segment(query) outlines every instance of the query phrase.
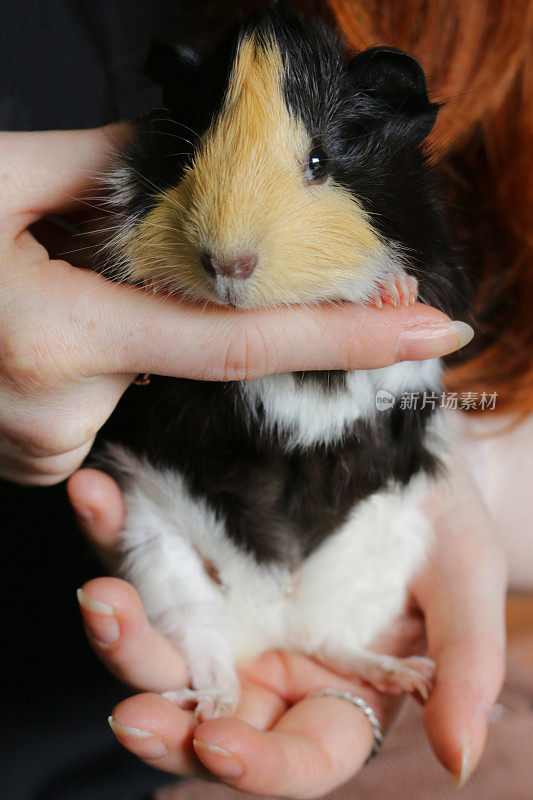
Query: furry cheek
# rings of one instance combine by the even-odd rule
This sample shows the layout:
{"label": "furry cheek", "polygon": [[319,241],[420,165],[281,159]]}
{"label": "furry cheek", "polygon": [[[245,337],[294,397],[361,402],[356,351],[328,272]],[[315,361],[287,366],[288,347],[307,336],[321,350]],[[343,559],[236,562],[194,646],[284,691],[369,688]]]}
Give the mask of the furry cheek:
{"label": "furry cheek", "polygon": [[387,258],[385,250],[363,212],[347,191],[329,182],[324,186],[306,187],[298,174],[292,182],[280,178],[262,187],[256,184],[247,191],[242,190],[249,184],[243,179],[239,196],[217,209],[216,199],[210,198],[198,203],[195,190],[195,174],[193,170],[176,189],[169,191],[133,232],[128,243],[133,279],[158,283],[185,293],[193,298],[221,302],[215,288],[202,269],[200,257],[203,248],[229,253],[253,249],[258,255],[258,265],[253,277],[247,280],[238,305],[249,307],[340,298],[358,301],[365,301],[385,268]]}

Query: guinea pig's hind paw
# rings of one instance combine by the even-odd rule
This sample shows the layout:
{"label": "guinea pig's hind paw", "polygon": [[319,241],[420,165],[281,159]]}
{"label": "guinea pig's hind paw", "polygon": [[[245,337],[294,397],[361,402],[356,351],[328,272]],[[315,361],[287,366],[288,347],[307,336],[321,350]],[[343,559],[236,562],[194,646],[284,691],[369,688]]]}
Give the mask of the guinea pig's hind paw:
{"label": "guinea pig's hind paw", "polygon": [[396,308],[402,305],[408,306],[412,305],[416,302],[418,294],[418,281],[414,277],[403,272],[390,273],[378,283],[378,291],[369,301],[371,305],[381,309],[384,303],[388,303],[392,305]]}
{"label": "guinea pig's hind paw", "polygon": [[182,708],[194,708],[195,715],[201,722],[220,717],[230,717],[234,715],[238,704],[238,698],[232,697],[228,695],[224,695],[215,689],[199,690],[195,690],[186,688],[163,692],[162,696],[171,701]]}
{"label": "guinea pig's hind paw", "polygon": [[419,694],[423,700],[427,699],[432,688],[435,669],[435,663],[428,658],[416,656],[405,658],[399,658],[388,656],[383,656],[368,661],[363,669],[359,671],[360,676],[379,690],[392,694],[398,694],[402,691]]}

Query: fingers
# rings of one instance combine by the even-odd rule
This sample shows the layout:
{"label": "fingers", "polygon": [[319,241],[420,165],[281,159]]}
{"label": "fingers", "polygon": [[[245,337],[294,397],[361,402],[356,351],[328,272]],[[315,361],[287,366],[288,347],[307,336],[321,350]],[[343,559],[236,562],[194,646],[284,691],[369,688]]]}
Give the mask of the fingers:
{"label": "fingers", "polygon": [[479,761],[486,738],[488,715],[499,693],[504,673],[505,625],[504,617],[506,580],[505,561],[490,533],[490,522],[481,502],[471,486],[467,491],[467,477],[458,474],[455,479],[465,481],[457,493],[459,500],[452,508],[439,514],[437,522],[437,540],[429,568],[414,588],[415,595],[425,613],[430,657],[438,663],[434,690],[425,708],[424,717],[429,738],[438,757],[455,778],[456,785],[463,785]]}
{"label": "fingers", "polygon": [[397,706],[397,701],[333,673],[303,655],[272,652],[262,656],[245,670],[242,700],[235,719],[217,719],[198,725],[194,715],[159,696],[145,694],[127,699],[113,710],[112,728],[120,742],[139,758],[161,769],[181,775],[211,774],[237,788],[255,793],[291,797],[319,797],[351,776],[366,759],[373,745],[372,728],[362,712],[347,701],[334,698],[306,698],[307,692],[327,686],[350,691],[365,698],[386,727]]}
{"label": "fingers", "polygon": [[93,291],[86,295],[91,304],[83,315],[96,321],[89,333],[90,347],[79,348],[80,355],[90,354],[91,362],[85,365],[85,374],[124,373],[152,373],[210,380],[244,380],[268,374],[302,370],[339,369],[363,369],[387,366],[398,361],[438,357],[460,348],[471,338],[472,330],[463,323],[452,322],[438,310],[420,304],[407,308],[378,310],[349,304],[340,307],[318,306],[311,310],[297,306],[272,310],[239,310],[151,296],[138,289],[112,284],[92,275]]}
{"label": "fingers", "polygon": [[99,578],[86,583],[78,593],[81,611],[90,643],[97,654],[111,672],[124,682],[136,688],[146,691],[160,692],[188,684],[188,670],[184,660],[170,642],[150,625],[136,591],[126,582],[113,578]]}
{"label": "fingers", "polygon": [[[78,599],[88,637],[96,653],[111,671],[123,681],[143,691],[161,692],[188,685],[188,670],[185,662],[168,640],[152,627],[147,619],[138,596],[132,586],[122,580],[111,578],[100,578],[88,582],[78,592]],[[286,709],[286,703],[273,691],[245,680],[243,684],[243,693],[238,712],[240,718],[260,729],[270,728]]]}
{"label": "fingers", "polygon": [[91,130],[30,132],[0,132],[0,150],[2,154],[3,177],[0,212],[12,217],[23,215],[19,230],[26,226],[30,220],[73,205],[73,198],[78,198],[93,187],[95,174],[105,167],[113,153],[128,137],[129,126],[121,124]]}
{"label": "fingers", "polygon": [[[153,766],[180,775],[209,775],[196,756],[193,740],[198,721],[191,711],[184,710],[160,695],[142,694],[127,699],[115,707],[110,722],[112,729],[120,742],[132,753]],[[243,686],[243,699],[237,714],[247,730],[267,730],[274,724],[286,708],[282,700],[274,694],[261,687],[245,682]],[[231,754],[225,755],[217,748],[205,748],[223,759],[226,773],[240,774],[240,763]]]}
{"label": "fingers", "polygon": [[322,698],[309,699],[296,706],[282,718],[284,723],[265,733],[239,719],[215,720],[198,726],[193,714],[177,707],[163,698],[153,695],[138,695],[119,704],[113,711],[111,726],[120,742],[130,751],[152,766],[181,775],[213,775],[244,791],[288,797],[321,797],[324,793],[349,777],[366,759],[373,741],[369,723],[361,712],[345,700]]}
{"label": "fingers", "polygon": [[[111,671],[124,682],[145,691],[163,691],[187,684],[188,672],[185,662],[169,641],[150,625],[136,591],[126,582],[111,577],[91,581],[80,590],[78,597],[88,637],[96,653]],[[124,522],[125,508],[119,487],[112,478],[97,470],[84,469],[72,476],[67,485],[67,490],[81,527],[94,547],[106,563],[113,565],[120,542],[120,534]]]}
{"label": "fingers", "polygon": [[120,743],[140,759],[156,768],[183,776],[205,776],[206,772],[195,756],[192,744],[193,734],[198,722],[192,713],[181,709],[169,701],[156,694],[142,694],[128,699],[117,706],[109,720],[112,729]]}
{"label": "fingers", "polygon": [[363,764],[372,749],[373,733],[369,722],[361,711],[346,700],[328,697],[307,698],[308,691],[331,686],[364,697],[385,726],[396,708],[396,701],[350,680],[341,677],[300,655],[271,652],[264,655],[245,671],[264,687],[277,693],[288,703],[295,703],[273,726],[271,730],[259,731],[241,720],[214,720],[201,724],[194,733],[195,752],[204,765],[219,778],[242,790],[262,794],[299,798],[318,797],[345,781]]}
{"label": "fingers", "polygon": [[373,737],[369,722],[361,711],[347,701],[335,698],[317,697],[302,701],[293,707],[271,731],[261,732],[239,720],[215,720],[204,723],[196,729],[194,736],[195,752],[204,765],[217,776],[241,790],[262,794],[300,798],[322,797],[328,791],[347,780],[365,761],[372,747]]}

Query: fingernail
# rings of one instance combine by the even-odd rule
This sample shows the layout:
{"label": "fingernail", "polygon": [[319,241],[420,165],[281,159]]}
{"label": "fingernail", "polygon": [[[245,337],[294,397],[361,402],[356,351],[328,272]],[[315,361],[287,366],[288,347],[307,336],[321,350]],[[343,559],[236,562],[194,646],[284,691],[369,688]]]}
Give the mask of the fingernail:
{"label": "fingernail", "polygon": [[123,744],[122,738],[126,739],[126,745],[134,750],[135,754],[143,758],[152,759],[156,759],[165,756],[168,752],[168,748],[160,735],[137,728],[124,725],[117,722],[110,716],[108,722],[113,732]]}
{"label": "fingernail", "polygon": [[472,327],[463,321],[453,321],[449,323],[414,327],[402,333],[397,344],[396,357],[398,361],[417,360],[442,356],[455,351],[463,347],[471,341],[474,335]]}
{"label": "fingernail", "polygon": [[475,707],[469,729],[462,752],[461,770],[459,775],[452,776],[453,785],[457,788],[462,788],[471,776],[478,763],[482,753],[486,735],[488,721],[491,710],[493,707],[493,701],[487,698],[483,698],[478,701]]}
{"label": "fingernail", "polygon": [[462,756],[461,771],[459,775],[452,775],[452,782],[455,788],[460,789],[465,785],[472,772],[472,767],[470,753],[470,741],[468,738],[463,747]]}
{"label": "fingernail", "polygon": [[120,628],[118,620],[115,615],[115,611],[114,607],[93,598],[88,595],[80,588],[77,592],[78,601],[81,607],[93,615],[89,620],[85,620],[91,635],[95,641],[103,646],[107,646],[116,642],[120,635]]}
{"label": "fingernail", "polygon": [[208,769],[220,777],[225,778],[239,778],[244,772],[244,768],[242,764],[234,754],[226,750],[215,745],[208,744],[197,739],[193,739],[193,745],[197,754]]}

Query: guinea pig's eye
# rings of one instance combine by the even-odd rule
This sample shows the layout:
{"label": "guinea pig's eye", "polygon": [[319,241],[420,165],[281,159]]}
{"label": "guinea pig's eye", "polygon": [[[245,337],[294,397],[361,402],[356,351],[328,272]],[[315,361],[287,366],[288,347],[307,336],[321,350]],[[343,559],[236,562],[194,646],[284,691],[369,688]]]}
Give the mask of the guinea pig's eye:
{"label": "guinea pig's eye", "polygon": [[324,182],[328,176],[329,172],[328,165],[328,157],[323,147],[319,144],[315,144],[312,149],[309,155],[305,176],[306,181],[315,183]]}

